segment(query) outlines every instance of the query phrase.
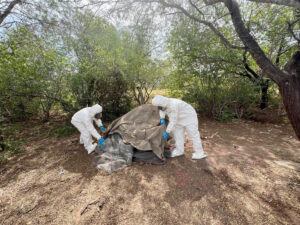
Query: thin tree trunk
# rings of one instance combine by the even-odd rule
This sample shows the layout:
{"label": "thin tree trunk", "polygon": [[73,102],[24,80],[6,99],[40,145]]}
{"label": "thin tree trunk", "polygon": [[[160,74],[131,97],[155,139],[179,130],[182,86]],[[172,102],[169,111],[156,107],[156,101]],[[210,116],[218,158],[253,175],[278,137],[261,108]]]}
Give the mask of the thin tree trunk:
{"label": "thin tree trunk", "polygon": [[268,108],[268,104],[269,100],[268,95],[269,82],[267,79],[266,81],[262,81],[260,85],[261,89],[261,98],[260,109],[262,109],[262,110],[266,108],[267,106]]}

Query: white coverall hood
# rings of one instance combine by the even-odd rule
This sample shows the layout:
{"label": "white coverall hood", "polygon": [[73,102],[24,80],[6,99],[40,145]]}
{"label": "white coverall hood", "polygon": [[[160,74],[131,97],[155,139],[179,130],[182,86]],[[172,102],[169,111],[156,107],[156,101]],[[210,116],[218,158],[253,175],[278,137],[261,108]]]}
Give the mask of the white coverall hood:
{"label": "white coverall hood", "polygon": [[91,108],[90,106],[89,112],[91,117],[95,116],[96,114],[101,113],[103,109],[102,108],[99,104],[97,104],[93,105]]}
{"label": "white coverall hood", "polygon": [[166,97],[159,95],[157,95],[153,98],[152,103],[155,106],[167,107],[169,105],[170,99]]}

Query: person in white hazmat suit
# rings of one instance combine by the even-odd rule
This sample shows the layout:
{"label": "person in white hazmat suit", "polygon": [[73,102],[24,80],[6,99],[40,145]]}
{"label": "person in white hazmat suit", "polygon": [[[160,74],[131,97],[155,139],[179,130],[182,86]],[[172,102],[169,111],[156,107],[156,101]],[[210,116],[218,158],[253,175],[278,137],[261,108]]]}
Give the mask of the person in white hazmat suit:
{"label": "person in white hazmat suit", "polygon": [[84,108],[74,114],[72,118],[71,123],[78,129],[81,134],[80,135],[80,144],[84,144],[85,149],[87,150],[89,154],[94,151],[97,146],[97,143],[93,144],[93,140],[92,137],[93,137],[99,141],[99,145],[102,147],[105,140],[101,136],[97,131],[94,126],[93,121],[95,121],[97,125],[101,130],[105,132],[106,130],[103,126],[101,119],[102,107],[98,104],[95,105],[91,107],[88,107]]}
{"label": "person in white hazmat suit", "polygon": [[169,98],[159,95],[157,95],[153,98],[152,103],[153,105],[161,107],[160,115],[161,119],[161,125],[165,124],[165,112],[169,118],[169,123],[167,127],[166,132],[162,135],[165,140],[171,132],[175,141],[175,149],[171,152],[171,157],[175,157],[180,156],[184,154],[184,134],[185,130],[186,130],[190,139],[192,140],[193,144],[194,153],[193,154],[192,159],[201,159],[206,157],[206,154],[204,153],[202,145],[198,128],[198,121],[197,114],[194,108],[189,104],[181,100],[173,98]]}

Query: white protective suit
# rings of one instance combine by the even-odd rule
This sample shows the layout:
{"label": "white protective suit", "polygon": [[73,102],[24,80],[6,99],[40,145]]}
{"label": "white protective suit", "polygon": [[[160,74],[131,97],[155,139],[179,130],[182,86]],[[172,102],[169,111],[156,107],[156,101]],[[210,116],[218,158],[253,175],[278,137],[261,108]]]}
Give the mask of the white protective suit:
{"label": "white protective suit", "polygon": [[98,104],[95,105],[91,107],[87,107],[82,109],[73,115],[71,122],[79,131],[81,133],[80,138],[80,143],[83,144],[88,153],[89,154],[94,151],[97,145],[97,143],[93,144],[93,142],[92,135],[95,139],[99,140],[101,137],[99,133],[97,131],[94,126],[93,121],[95,121],[98,127],[102,126],[102,122],[101,119],[99,119],[95,118],[95,115],[102,112],[102,107]]}
{"label": "white protective suit", "polygon": [[175,144],[176,148],[172,152],[172,157],[180,156],[184,154],[184,133],[186,129],[189,137],[193,143],[193,147],[194,151],[192,158],[197,159],[205,158],[206,154],[204,153],[202,145],[198,128],[198,120],[196,112],[194,108],[189,104],[181,100],[177,99],[164,97],[164,96],[157,95],[153,98],[152,103],[153,105],[163,107],[165,110],[160,113],[161,118],[164,118],[164,112],[168,115],[169,119],[169,123],[165,132],[172,133],[175,140]]}

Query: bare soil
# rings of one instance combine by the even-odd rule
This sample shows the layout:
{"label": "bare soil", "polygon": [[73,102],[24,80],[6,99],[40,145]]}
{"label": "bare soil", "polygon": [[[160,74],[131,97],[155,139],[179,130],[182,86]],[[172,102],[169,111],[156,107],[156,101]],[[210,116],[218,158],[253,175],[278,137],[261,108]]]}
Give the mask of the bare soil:
{"label": "bare soil", "polygon": [[95,155],[89,155],[79,143],[77,133],[66,138],[54,138],[47,135],[54,123],[22,125],[27,127],[18,132],[18,136],[25,141],[23,153],[10,159],[7,163],[0,165],[0,224],[51,224],[55,225],[68,224],[138,224],[208,224],[251,224],[256,225],[269,224],[300,224],[300,174],[294,169],[283,166],[277,161],[300,163],[300,143],[296,138],[290,126],[286,124],[265,124],[240,120],[229,123],[221,123],[202,119],[199,126],[204,148],[209,158],[201,160],[191,160],[192,144],[188,141],[184,156],[168,160],[166,165],[160,166],[138,163],[110,175],[93,167],[92,159]]}

